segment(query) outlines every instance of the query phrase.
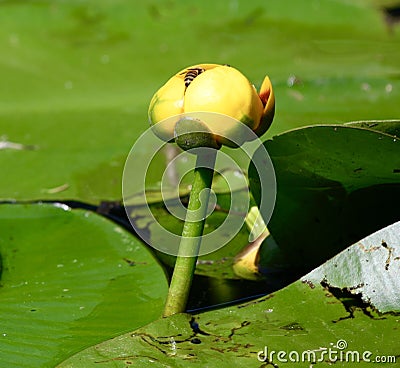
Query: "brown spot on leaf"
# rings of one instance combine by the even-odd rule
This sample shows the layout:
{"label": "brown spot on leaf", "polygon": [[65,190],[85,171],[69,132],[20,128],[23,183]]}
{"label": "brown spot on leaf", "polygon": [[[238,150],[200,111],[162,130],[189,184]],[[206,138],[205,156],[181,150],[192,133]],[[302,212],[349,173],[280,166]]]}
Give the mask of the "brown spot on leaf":
{"label": "brown spot on leaf", "polygon": [[312,289],[316,288],[315,287],[315,285],[309,280],[302,280],[302,283],[306,284]]}

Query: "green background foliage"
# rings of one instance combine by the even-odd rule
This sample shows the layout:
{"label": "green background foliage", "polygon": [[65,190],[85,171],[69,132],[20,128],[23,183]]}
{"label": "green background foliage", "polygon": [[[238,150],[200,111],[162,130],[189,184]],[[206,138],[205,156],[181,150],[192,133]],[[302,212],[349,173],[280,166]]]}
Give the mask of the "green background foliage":
{"label": "green background foliage", "polygon": [[399,49],[400,27],[389,28],[380,9],[381,4],[366,0],[350,2],[343,0],[312,2],[271,0],[202,2],[150,1],[132,2],[120,0],[54,1],[9,1],[0,1],[0,78],[0,135],[6,140],[34,149],[1,151],[0,164],[7,172],[0,182],[0,199],[76,199],[96,204],[101,200],[120,199],[122,167],[130,148],[141,132],[147,129],[147,107],[153,93],[175,72],[189,65],[205,62],[227,63],[239,69],[258,87],[266,74],[271,77],[277,100],[277,114],[267,137],[291,128],[314,123],[339,123],[355,120],[397,118],[400,110]]}

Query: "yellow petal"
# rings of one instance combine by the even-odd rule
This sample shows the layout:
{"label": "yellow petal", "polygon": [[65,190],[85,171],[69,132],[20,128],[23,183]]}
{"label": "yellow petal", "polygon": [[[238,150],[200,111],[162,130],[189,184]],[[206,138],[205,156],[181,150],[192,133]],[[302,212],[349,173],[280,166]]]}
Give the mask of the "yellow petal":
{"label": "yellow petal", "polygon": [[[151,100],[148,112],[149,119],[151,126],[170,117],[183,113],[184,95],[185,87],[184,82],[181,78],[174,76],[168,80],[166,84],[161,87],[155,94]],[[156,130],[156,134],[161,138],[168,141],[174,138],[174,127],[173,120],[171,120],[171,124],[162,123],[162,129]]]}
{"label": "yellow petal", "polygon": [[[162,139],[169,141],[173,140],[174,136],[174,128],[176,121],[173,119],[167,120],[170,118],[184,112],[184,98],[186,88],[185,83],[186,74],[193,69],[200,68],[205,70],[209,70],[220,65],[217,64],[200,64],[191,66],[180,71],[166,82],[154,95],[150,102],[148,113],[150,123],[154,128],[154,132]],[[163,123],[159,126],[153,126],[161,121]]]}
{"label": "yellow petal", "polygon": [[217,66],[197,76],[192,82],[185,95],[184,106],[184,112],[202,111],[215,112],[228,115],[238,120],[245,116],[249,116],[255,125],[261,115],[263,108],[262,104],[254,88],[247,79],[237,70],[228,66]]}
{"label": "yellow petal", "polygon": [[264,239],[265,239],[266,235],[262,235],[262,236],[253,242],[249,244],[235,257],[232,267],[235,274],[241,278],[249,280],[259,280],[263,278],[258,269],[258,266],[260,258],[260,248]]}
{"label": "yellow petal", "polygon": [[275,111],[275,99],[273,90],[271,82],[268,76],[266,76],[261,86],[259,96],[264,106],[262,114],[259,125],[253,131],[259,136],[263,135],[267,131],[271,124],[273,120]]}
{"label": "yellow petal", "polygon": [[[234,68],[227,66],[217,66],[197,76],[186,90],[184,102],[184,109],[185,113],[200,111],[213,112],[227,115],[245,124],[252,129],[257,126],[261,117],[263,109],[263,105],[253,85],[247,79],[244,75]],[[234,127],[229,123],[225,126],[221,126],[219,131],[214,133],[225,137],[229,137]],[[229,119],[225,119],[225,122],[229,122]],[[221,143],[227,143],[224,139]]]}

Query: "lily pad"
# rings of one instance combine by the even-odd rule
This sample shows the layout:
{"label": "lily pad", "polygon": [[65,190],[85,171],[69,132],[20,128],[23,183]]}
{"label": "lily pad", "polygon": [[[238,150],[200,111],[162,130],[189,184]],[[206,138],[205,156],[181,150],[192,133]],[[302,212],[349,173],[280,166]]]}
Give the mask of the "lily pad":
{"label": "lily pad", "polygon": [[[277,196],[275,209],[268,227],[281,251],[271,253],[267,246],[261,249],[260,267],[264,273],[268,273],[279,267],[288,267],[299,276],[322,263],[359,239],[399,219],[400,193],[400,140],[393,136],[375,131],[348,126],[336,126],[323,125],[306,127],[290,131],[266,141],[264,144],[272,159],[277,180]],[[249,171],[251,191],[256,199],[260,201],[261,189],[254,168],[250,167]]]}
{"label": "lily pad", "polygon": [[163,271],[146,247],[122,228],[94,213],[82,210],[72,210],[64,205],[37,204],[33,205],[11,204],[1,204],[0,209],[0,251],[2,262],[0,297],[0,313],[2,321],[0,329],[0,367],[51,367],[76,351],[150,322],[160,316],[167,291],[167,282]]}
{"label": "lily pad", "polygon": [[357,127],[362,128],[369,129],[385,133],[393,136],[397,138],[400,137],[400,120],[372,120],[370,121],[362,121],[346,123],[345,125],[348,126]]}
{"label": "lily pad", "polygon": [[400,221],[391,226],[376,233],[364,239],[336,256],[304,277],[303,280],[308,283],[324,283],[333,288],[344,289],[355,295],[360,294],[363,301],[371,305],[381,312],[400,312],[400,244],[399,240],[400,236]]}
{"label": "lily pad", "polygon": [[[382,314],[346,289],[341,294],[320,282],[320,275],[324,274],[329,279],[343,280],[343,286],[359,281],[358,275],[348,272],[356,261],[361,243],[369,249],[369,244],[380,243],[381,239],[390,239],[394,257],[400,253],[400,223],[396,223],[362,240],[311,273],[304,278],[273,294],[246,303],[196,315],[179,314],[156,321],[147,326],[85,350],[62,363],[58,368],[91,367],[125,367],[130,365],[144,367],[158,366],[179,367],[195,366],[202,367],[274,367],[289,366],[309,367],[313,365],[324,367],[336,366],[343,367],[370,362],[386,362],[385,366],[394,367],[400,353],[398,338],[399,318],[394,312],[400,309],[399,261],[393,259],[391,265],[396,271],[389,276],[391,288],[387,287],[379,278],[385,278],[385,258],[379,252],[371,251],[367,257],[374,262],[365,262],[366,258],[359,260],[363,270],[362,282],[372,281],[377,298],[392,293],[390,313]],[[333,267],[340,260],[340,267]]]}

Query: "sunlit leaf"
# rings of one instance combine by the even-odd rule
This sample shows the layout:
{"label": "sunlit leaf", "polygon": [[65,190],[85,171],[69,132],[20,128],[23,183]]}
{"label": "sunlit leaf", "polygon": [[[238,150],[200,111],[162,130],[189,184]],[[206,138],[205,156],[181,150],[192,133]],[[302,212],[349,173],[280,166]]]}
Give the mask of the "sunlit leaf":
{"label": "sunlit leaf", "polygon": [[[390,308],[385,308],[387,312],[400,310],[400,279],[398,274],[400,245],[399,223],[390,226],[362,240],[303,278],[278,292],[246,303],[192,316],[181,314],[159,320],[141,329],[87,349],[62,363],[59,368],[90,367],[125,367],[129,365],[144,367],[151,367],[155,365],[173,367],[199,366],[228,367],[292,366],[307,367],[316,364],[322,367],[338,366],[343,367],[378,362],[381,356],[393,368],[400,352],[398,342],[398,316],[393,313],[381,314],[360,298],[352,286],[359,282],[370,282],[376,296],[372,304],[381,297],[385,300],[390,296]],[[393,253],[390,265],[394,269],[389,275],[385,267],[385,256],[389,249],[381,246],[381,239],[386,239]],[[342,284],[336,288],[328,287],[325,282],[332,279],[341,280]],[[361,273],[351,271],[356,264]],[[383,252],[373,250],[376,245]]]}
{"label": "sunlit leaf", "polygon": [[361,295],[362,300],[375,308],[380,312],[400,312],[400,221],[391,226],[371,235],[342,252],[303,278],[306,282],[310,282],[314,284],[323,283],[332,288],[344,289],[355,295]]}
{"label": "sunlit leaf", "polygon": [[93,213],[82,210],[72,210],[63,205],[33,205],[1,204],[0,209],[0,252],[2,263],[0,298],[1,325],[0,330],[0,367],[52,367],[62,359],[83,348],[150,322],[160,316],[167,290],[167,283],[163,271],[147,249],[136,239],[120,227]]}

